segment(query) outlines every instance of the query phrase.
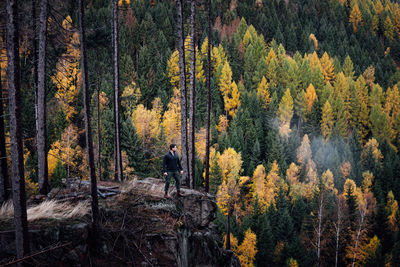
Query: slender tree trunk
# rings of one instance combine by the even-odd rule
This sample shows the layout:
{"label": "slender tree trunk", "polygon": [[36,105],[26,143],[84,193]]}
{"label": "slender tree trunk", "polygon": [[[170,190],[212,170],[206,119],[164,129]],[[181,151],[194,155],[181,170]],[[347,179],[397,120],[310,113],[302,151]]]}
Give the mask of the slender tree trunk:
{"label": "slender tree trunk", "polygon": [[231,249],[230,236],[230,218],[232,214],[232,210],[230,200],[228,203],[228,209],[227,224],[226,228],[227,232],[226,241],[226,249],[229,250]]}
{"label": "slender tree trunk", "polygon": [[3,113],[4,115],[3,106],[3,102],[2,100],[3,96],[2,91],[1,66],[0,68],[0,204],[4,202],[8,199],[9,179],[7,167],[7,157],[5,145],[5,137],[4,124]]}
{"label": "slender tree trunk", "polygon": [[189,147],[188,151],[189,159],[189,170],[190,188],[194,189],[195,171],[195,77],[196,56],[195,47],[195,0],[191,0],[191,62],[190,85],[190,89],[189,100],[190,104],[189,111]]}
{"label": "slender tree trunk", "polygon": [[115,141],[115,150],[114,148],[115,153],[114,157],[115,161],[115,179],[119,181],[123,181],[122,166],[121,150],[120,143],[120,116],[119,114],[120,110],[119,87],[119,70],[118,47],[118,0],[112,0],[111,4],[112,6],[112,29],[113,63],[113,75],[114,97],[114,107]]}
{"label": "slender tree trunk", "polygon": [[97,135],[98,143],[97,141],[98,159],[98,175],[100,181],[102,176],[101,165],[101,132],[100,112],[100,90],[99,81],[97,81]]}
{"label": "slender tree trunk", "polygon": [[29,252],[29,246],[28,229],[26,205],[26,199],[24,173],[23,151],[21,121],[21,112],[20,77],[19,54],[19,39],[18,11],[17,0],[7,0],[7,46],[8,68],[7,70],[9,97],[10,129],[11,155],[12,179],[15,230],[17,258],[20,259]]}
{"label": "slender tree trunk", "polygon": [[340,234],[342,229],[343,211],[343,202],[342,198],[338,197],[337,198],[337,220],[335,224],[334,222],[335,234],[336,238],[335,239],[336,243],[335,250],[335,267],[339,266],[338,265],[339,246],[340,238]]}
{"label": "slender tree trunk", "polygon": [[82,79],[82,83],[84,103],[85,132],[86,140],[87,160],[89,169],[89,173],[91,184],[91,198],[92,218],[92,222],[94,233],[97,233],[99,221],[98,197],[97,194],[97,182],[96,177],[94,155],[93,148],[92,133],[90,119],[90,111],[88,79],[87,59],[86,54],[86,40],[84,22],[84,7],[83,0],[79,0],[79,15],[80,35],[81,57]]}
{"label": "slender tree trunk", "polygon": [[[366,216],[366,211],[360,210],[360,221],[359,226],[357,232],[354,248],[354,250],[352,262],[352,267],[356,266],[355,265],[357,253],[357,251],[360,240],[361,233],[363,229],[365,216]],[[365,206],[365,210],[367,210],[367,203]]]}
{"label": "slender tree trunk", "polygon": [[186,84],[185,61],[184,41],[183,16],[183,10],[182,6],[183,2],[182,0],[177,0],[177,12],[178,20],[177,24],[179,41],[178,45],[179,57],[180,81],[180,87],[181,113],[181,138],[182,160],[182,165],[184,172],[182,179],[184,184],[188,185],[188,178],[187,171],[189,170],[188,163],[187,133],[187,99]]}
{"label": "slender tree trunk", "polygon": [[211,102],[211,79],[210,81],[211,75],[211,40],[210,42],[211,36],[211,0],[207,0],[208,20],[208,26],[207,24],[208,32],[208,36],[207,59],[207,72],[206,76],[207,82],[207,112],[206,110],[207,115],[206,138],[206,146],[205,165],[206,163],[205,170],[205,191],[209,193],[209,179],[210,157],[210,124]]}
{"label": "slender tree trunk", "polygon": [[320,266],[320,261],[321,243],[321,239],[323,230],[322,229],[323,208],[324,202],[324,197],[323,193],[322,193],[319,199],[318,217],[318,221],[317,238],[317,250],[318,266]]}
{"label": "slender tree trunk", "polygon": [[32,19],[31,17],[32,22],[33,38],[32,36],[33,57],[32,55],[33,61],[32,59],[33,71],[33,82],[35,102],[35,112],[36,134],[37,136],[38,130],[38,118],[38,114],[37,110],[38,106],[38,58],[37,38],[38,40],[37,33],[37,28],[36,7],[37,3],[36,0],[31,0],[32,6]]}
{"label": "slender tree trunk", "polygon": [[47,144],[46,121],[46,46],[48,6],[48,0],[41,0],[40,5],[40,15],[39,38],[38,79],[37,100],[37,119],[36,123],[37,127],[37,142],[38,164],[38,170],[39,192],[42,194],[47,194],[49,190],[48,175],[47,152]]}

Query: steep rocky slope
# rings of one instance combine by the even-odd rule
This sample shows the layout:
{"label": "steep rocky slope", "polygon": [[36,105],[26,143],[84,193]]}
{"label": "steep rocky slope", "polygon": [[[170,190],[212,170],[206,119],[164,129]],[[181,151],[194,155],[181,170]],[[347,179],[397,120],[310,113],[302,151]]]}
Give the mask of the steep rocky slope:
{"label": "steep rocky slope", "polygon": [[[239,262],[232,252],[224,250],[219,236],[212,222],[215,217],[216,205],[214,197],[194,190],[183,189],[184,197],[177,198],[174,188],[169,199],[162,199],[164,181],[152,178],[141,180],[133,181],[121,188],[121,194],[101,201],[102,231],[94,234],[90,227],[90,218],[88,214],[82,217],[65,220],[43,219],[36,221],[30,222],[31,253],[42,252],[29,259],[36,264],[70,266],[95,264],[96,266],[117,265],[140,266],[240,266]],[[9,262],[15,252],[14,234],[12,230],[12,221],[0,220],[0,226],[4,229],[0,229],[0,264]],[[71,206],[78,203],[70,202]],[[98,245],[95,247],[95,239]]]}

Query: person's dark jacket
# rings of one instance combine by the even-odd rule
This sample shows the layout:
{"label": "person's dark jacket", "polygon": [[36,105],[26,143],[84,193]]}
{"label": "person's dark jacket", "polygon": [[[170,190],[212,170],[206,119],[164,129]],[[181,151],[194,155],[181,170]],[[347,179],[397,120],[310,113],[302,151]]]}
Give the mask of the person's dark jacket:
{"label": "person's dark jacket", "polygon": [[172,172],[181,171],[183,170],[179,157],[177,153],[171,154],[171,152],[169,152],[164,156],[163,161],[163,172]]}

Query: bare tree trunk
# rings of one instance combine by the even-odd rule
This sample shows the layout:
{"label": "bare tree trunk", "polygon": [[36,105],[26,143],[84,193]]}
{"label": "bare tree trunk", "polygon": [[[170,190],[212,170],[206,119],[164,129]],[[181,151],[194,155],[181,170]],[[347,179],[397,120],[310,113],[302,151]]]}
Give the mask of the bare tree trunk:
{"label": "bare tree trunk", "polygon": [[97,141],[98,159],[98,175],[100,181],[102,176],[101,165],[101,138],[100,115],[100,89],[99,82],[97,79],[97,135],[98,143]]}
{"label": "bare tree trunk", "polygon": [[92,219],[92,224],[94,233],[97,233],[99,221],[98,196],[97,195],[97,184],[95,168],[93,146],[92,137],[92,133],[90,119],[90,105],[89,101],[90,99],[89,95],[88,78],[87,60],[86,53],[86,40],[84,22],[84,7],[83,0],[79,0],[79,15],[80,35],[81,57],[82,79],[82,83],[84,103],[85,130],[87,155],[87,160],[89,169],[89,173],[91,184],[91,197]]}
{"label": "bare tree trunk", "polygon": [[189,165],[189,174],[190,188],[194,189],[195,171],[195,77],[196,56],[195,47],[195,0],[191,0],[191,60],[190,87],[189,100],[190,104],[189,111],[189,147],[188,151]]}
{"label": "bare tree trunk", "polygon": [[19,54],[19,38],[18,11],[17,0],[7,0],[7,50],[8,64],[7,75],[8,79],[9,101],[10,125],[11,158],[12,176],[13,199],[14,209],[14,218],[16,242],[16,250],[18,260],[29,252],[29,246],[28,229],[26,205],[26,199],[24,173],[23,151],[21,121],[21,114],[20,77]]}
{"label": "bare tree trunk", "polygon": [[336,210],[337,214],[337,218],[336,223],[333,223],[335,231],[335,240],[336,244],[335,249],[335,267],[339,266],[338,265],[339,246],[340,240],[340,234],[342,230],[343,218],[343,198],[340,196],[338,196],[337,199],[337,206]]}
{"label": "bare tree trunk", "polygon": [[[365,217],[366,215],[366,211],[362,210],[359,210],[360,214],[360,219],[359,226],[357,232],[355,241],[353,257],[352,262],[352,267],[356,266],[355,265],[356,258],[357,254],[357,251],[360,240],[361,233],[363,229]],[[365,206],[365,210],[367,210],[367,203]]]}
{"label": "bare tree trunk", "polygon": [[321,239],[323,230],[322,227],[323,210],[324,200],[324,194],[322,193],[319,199],[318,215],[318,219],[317,238],[317,250],[318,266],[320,266],[320,261],[321,243]]}
{"label": "bare tree trunk", "polygon": [[118,47],[118,0],[112,0],[111,4],[112,6],[112,29],[113,63],[113,75],[114,97],[114,106],[115,140],[114,145],[115,143],[115,156],[114,154],[115,162],[115,179],[119,181],[123,181],[122,164],[121,152],[120,141],[120,116],[119,114],[120,110],[119,87],[119,70]]}
{"label": "bare tree trunk", "polygon": [[180,90],[181,96],[180,94],[181,106],[181,136],[182,158],[182,165],[184,172],[182,179],[183,183],[187,185],[188,183],[187,178],[188,180],[187,170],[188,172],[188,160],[187,137],[187,99],[186,84],[185,61],[184,41],[183,18],[183,11],[182,4],[183,4],[182,0],[177,0],[177,7],[178,23],[177,23],[179,43],[178,44],[179,58],[180,80]]}
{"label": "bare tree trunk", "polygon": [[5,137],[4,124],[3,113],[4,115],[3,106],[3,102],[2,100],[3,96],[2,91],[1,66],[0,69],[0,204],[4,202],[8,199],[9,195],[8,191],[9,187],[9,179],[7,167],[7,157],[5,145]]}
{"label": "bare tree trunk", "polygon": [[207,115],[206,138],[206,146],[205,165],[206,163],[205,170],[205,191],[209,193],[209,179],[210,157],[210,124],[211,102],[211,79],[210,81],[211,75],[211,40],[210,42],[211,36],[211,0],[207,0],[208,20],[208,33],[207,62],[207,73],[206,77],[207,81]]}
{"label": "bare tree trunk", "polygon": [[47,194],[49,190],[48,175],[47,153],[46,120],[46,42],[46,38],[48,10],[48,0],[41,0],[40,7],[40,15],[39,38],[39,47],[38,70],[38,78],[37,101],[37,119],[36,123],[37,133],[37,142],[38,164],[38,170],[39,192],[42,194]]}
{"label": "bare tree trunk", "polygon": [[35,102],[35,110],[36,136],[38,132],[38,114],[37,110],[38,106],[38,57],[37,38],[37,31],[36,4],[37,6],[36,0],[31,0],[32,6],[32,16],[31,21],[32,19],[32,25],[33,35],[32,40],[33,54],[32,52],[33,58],[32,62],[33,68],[33,78],[34,78],[33,82]]}

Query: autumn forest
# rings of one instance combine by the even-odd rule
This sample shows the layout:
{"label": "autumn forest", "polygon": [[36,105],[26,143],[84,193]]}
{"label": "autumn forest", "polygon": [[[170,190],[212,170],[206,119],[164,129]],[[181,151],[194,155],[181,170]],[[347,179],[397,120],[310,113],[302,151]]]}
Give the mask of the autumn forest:
{"label": "autumn forest", "polygon": [[177,144],[184,170],[184,186],[215,195],[218,211],[214,222],[226,248],[232,250],[243,266],[400,266],[400,110],[400,4],[392,0],[193,0],[189,1],[73,0],[8,0],[0,3],[0,152],[0,204],[11,198],[14,203],[18,258],[26,254],[26,200],[49,193],[53,188],[63,187],[63,178],[76,177],[91,181],[93,227],[98,227],[96,181],[120,181],[153,177],[162,179],[162,161],[170,143]]}

